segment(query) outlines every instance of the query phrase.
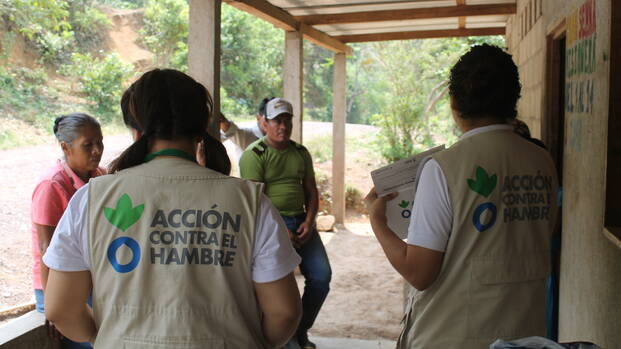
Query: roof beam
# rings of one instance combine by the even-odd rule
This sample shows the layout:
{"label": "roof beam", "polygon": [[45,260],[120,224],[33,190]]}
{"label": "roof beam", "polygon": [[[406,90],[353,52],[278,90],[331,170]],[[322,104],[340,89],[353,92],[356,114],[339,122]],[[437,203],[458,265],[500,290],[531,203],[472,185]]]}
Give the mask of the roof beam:
{"label": "roof beam", "polygon": [[484,28],[462,29],[438,30],[417,31],[401,32],[363,34],[338,36],[334,37],[344,43],[361,42],[383,41],[398,40],[407,40],[433,38],[456,37],[476,36],[505,35],[505,27],[496,27],[494,28]]}
{"label": "roof beam", "polygon": [[327,34],[312,27],[302,23],[299,30],[303,33],[304,38],[320,46],[324,47],[333,51],[344,53],[347,55],[352,55],[352,48],[347,45],[343,42],[339,40],[334,37]]}
{"label": "roof beam", "polygon": [[352,23],[405,20],[456,17],[493,15],[516,14],[516,4],[494,4],[492,5],[463,5],[444,7],[394,10],[359,12],[332,14],[328,14],[301,16],[294,17],[301,22],[310,25],[322,25]]}
{"label": "roof beam", "polygon": [[[462,16],[458,17],[459,29],[464,29],[466,26],[466,17]],[[457,6],[465,6],[466,4],[465,0],[457,0]]]}
{"label": "roof beam", "polygon": [[299,21],[285,11],[278,7],[272,5],[268,2],[264,0],[224,0],[224,2],[236,8],[246,12],[254,16],[265,20],[279,28],[288,31],[297,31],[299,28]]}
{"label": "roof beam", "polygon": [[263,19],[281,29],[288,31],[299,31],[303,34],[304,38],[316,44],[333,51],[350,55],[352,54],[352,49],[344,43],[325,33],[302,23],[285,11],[278,7],[274,6],[265,0],[224,0],[224,2],[241,10]]}

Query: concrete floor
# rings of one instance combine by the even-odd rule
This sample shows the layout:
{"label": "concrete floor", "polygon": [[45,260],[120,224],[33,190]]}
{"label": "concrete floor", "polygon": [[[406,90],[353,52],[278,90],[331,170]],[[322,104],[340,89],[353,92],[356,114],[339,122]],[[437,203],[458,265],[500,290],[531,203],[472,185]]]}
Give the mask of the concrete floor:
{"label": "concrete floor", "polygon": [[346,338],[337,338],[315,337],[310,337],[311,341],[315,343],[318,349],[388,349],[392,349],[396,347],[396,342],[387,340],[366,340]]}

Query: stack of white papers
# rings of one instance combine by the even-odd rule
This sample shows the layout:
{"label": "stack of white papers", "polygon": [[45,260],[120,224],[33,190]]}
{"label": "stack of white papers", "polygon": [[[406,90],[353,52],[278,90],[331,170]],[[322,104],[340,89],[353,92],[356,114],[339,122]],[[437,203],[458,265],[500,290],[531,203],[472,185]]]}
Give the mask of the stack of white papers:
{"label": "stack of white papers", "polygon": [[442,145],[418,154],[409,158],[400,160],[394,163],[370,172],[378,196],[384,196],[394,192],[398,192],[398,196],[387,203],[387,213],[388,226],[402,239],[406,238],[413,203],[422,165],[433,154],[446,148]]}

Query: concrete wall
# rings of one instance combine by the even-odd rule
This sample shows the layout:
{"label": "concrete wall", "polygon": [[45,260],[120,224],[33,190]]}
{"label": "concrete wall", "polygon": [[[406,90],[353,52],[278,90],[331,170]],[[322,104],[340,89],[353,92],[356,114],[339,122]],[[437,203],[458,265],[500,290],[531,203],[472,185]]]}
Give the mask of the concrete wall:
{"label": "concrete wall", "polygon": [[54,343],[48,336],[45,325],[45,319],[44,314],[32,311],[1,326],[0,327],[0,349],[48,349],[59,348],[58,343]]}
{"label": "concrete wall", "polygon": [[[585,340],[593,342],[605,348],[621,348],[621,250],[603,236],[606,173],[607,129],[609,102],[610,8],[612,0],[593,0],[596,11],[595,58],[594,71],[567,76],[567,84],[591,83],[593,87],[593,103],[583,102],[584,108],[575,108],[576,100],[565,104],[564,186],[560,296],[559,329],[559,341]],[[583,0],[518,0],[518,13],[510,19],[507,35],[507,44],[519,67],[523,86],[523,97],[519,105],[519,114],[529,125],[535,138],[540,136],[541,124],[545,109],[545,73],[547,36],[587,1]],[[541,7],[539,19],[528,18],[531,11]],[[568,36],[568,47],[572,46]],[[617,99],[621,91],[616,91]],[[573,109],[568,104],[574,104]]]}

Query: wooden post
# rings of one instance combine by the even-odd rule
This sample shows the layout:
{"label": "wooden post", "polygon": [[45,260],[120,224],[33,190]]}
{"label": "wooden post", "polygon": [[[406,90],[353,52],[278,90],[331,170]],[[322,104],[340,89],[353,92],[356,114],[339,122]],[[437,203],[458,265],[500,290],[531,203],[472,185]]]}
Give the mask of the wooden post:
{"label": "wooden post", "polygon": [[285,34],[285,52],[284,69],[283,88],[284,92],[283,97],[293,105],[293,122],[292,139],[298,143],[302,143],[303,99],[303,38],[302,33],[295,31],[287,31]]}
{"label": "wooden post", "polygon": [[[220,35],[221,15],[221,0],[189,0],[189,26],[188,49],[188,66],[190,75],[206,87],[213,99],[214,105],[214,115],[218,115],[220,111],[220,69],[221,39]],[[219,139],[219,123],[216,117],[211,117],[208,127],[208,132],[217,139]]]}
{"label": "wooden post", "polygon": [[345,204],[345,136],[346,114],[346,55],[343,53],[335,53],[334,58],[333,91],[333,143],[332,176],[332,184],[333,212],[337,223],[344,223],[346,205]]}

